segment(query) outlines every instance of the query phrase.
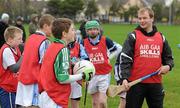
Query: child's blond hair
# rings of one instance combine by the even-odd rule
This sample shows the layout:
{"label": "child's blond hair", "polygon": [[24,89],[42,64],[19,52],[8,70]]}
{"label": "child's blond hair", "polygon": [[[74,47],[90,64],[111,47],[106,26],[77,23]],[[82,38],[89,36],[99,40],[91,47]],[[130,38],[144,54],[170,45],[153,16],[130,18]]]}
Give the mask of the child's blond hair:
{"label": "child's blond hair", "polygon": [[4,38],[6,42],[7,42],[9,38],[13,38],[12,39],[14,38],[16,33],[23,33],[23,32],[20,28],[13,26],[11,26],[7,28],[6,29],[4,33]]}

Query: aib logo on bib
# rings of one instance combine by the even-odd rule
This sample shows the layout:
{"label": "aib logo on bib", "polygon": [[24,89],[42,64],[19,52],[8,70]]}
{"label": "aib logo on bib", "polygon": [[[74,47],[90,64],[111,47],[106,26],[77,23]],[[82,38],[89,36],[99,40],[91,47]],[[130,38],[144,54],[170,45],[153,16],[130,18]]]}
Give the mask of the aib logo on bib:
{"label": "aib logo on bib", "polygon": [[151,44],[152,45],[146,44],[141,44],[140,47],[140,57],[153,58],[159,58],[160,54],[160,46],[159,45]]}
{"label": "aib logo on bib", "polygon": [[102,53],[96,53],[94,54],[92,53],[88,56],[90,56],[90,61],[94,64],[100,64],[104,63],[104,57]]}

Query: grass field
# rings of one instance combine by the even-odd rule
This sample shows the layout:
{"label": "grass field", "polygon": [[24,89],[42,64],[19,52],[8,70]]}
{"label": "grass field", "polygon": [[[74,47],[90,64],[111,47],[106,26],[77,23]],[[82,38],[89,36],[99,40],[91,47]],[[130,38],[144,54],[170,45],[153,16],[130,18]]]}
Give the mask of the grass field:
{"label": "grass field", "polygon": [[[180,66],[179,68],[180,62],[180,58],[178,57],[180,53],[180,49],[177,48],[177,44],[179,44],[180,42],[180,26],[172,26],[162,25],[158,25],[159,31],[160,31],[164,34],[170,45],[172,49],[174,57],[175,65],[174,69],[168,74],[164,76],[163,77],[163,81],[165,92],[164,108],[179,108],[180,106],[180,102],[179,104],[180,98],[180,73],[177,72],[180,72]],[[102,26],[104,30],[104,34],[108,36],[113,40],[121,44],[123,44],[124,41],[127,36],[127,34],[133,30],[136,26],[137,25],[129,25],[111,24],[104,24]],[[114,97],[116,98],[108,98],[108,108],[117,108],[118,106],[119,101],[119,97]],[[88,94],[86,105],[86,108],[91,108],[91,98]],[[81,100],[81,108],[83,108],[84,94],[83,92],[83,96]],[[113,76],[112,74],[112,79],[111,83],[115,83]],[[144,103],[143,108],[147,108],[146,103],[145,105]],[[114,60],[110,63],[114,64]],[[26,28],[27,30],[27,25]]]}

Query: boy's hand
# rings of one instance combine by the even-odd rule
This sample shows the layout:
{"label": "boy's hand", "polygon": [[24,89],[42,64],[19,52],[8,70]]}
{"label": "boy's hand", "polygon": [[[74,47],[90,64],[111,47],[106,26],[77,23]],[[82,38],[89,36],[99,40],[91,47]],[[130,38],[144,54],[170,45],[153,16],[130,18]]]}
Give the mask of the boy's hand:
{"label": "boy's hand", "polygon": [[89,68],[87,67],[82,74],[83,74],[82,78],[87,81],[90,81],[92,79],[93,75],[93,70],[94,72],[93,68]]}

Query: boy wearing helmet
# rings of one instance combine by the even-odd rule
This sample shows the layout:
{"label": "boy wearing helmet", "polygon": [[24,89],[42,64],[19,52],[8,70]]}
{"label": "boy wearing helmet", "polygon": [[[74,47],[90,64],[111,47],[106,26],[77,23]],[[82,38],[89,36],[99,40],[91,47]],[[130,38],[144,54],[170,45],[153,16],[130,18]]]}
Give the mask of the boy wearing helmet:
{"label": "boy wearing helmet", "polygon": [[112,69],[112,67],[110,63],[110,60],[119,54],[122,48],[120,45],[114,42],[110,39],[107,37],[106,37],[100,33],[100,27],[99,23],[95,20],[91,20],[86,23],[85,27],[88,37],[89,38],[84,39],[83,43],[86,51],[89,57],[90,61],[94,64],[96,71],[95,75],[89,83],[88,91],[92,96],[93,108],[107,108],[107,100],[106,91],[110,83],[110,73]]}

